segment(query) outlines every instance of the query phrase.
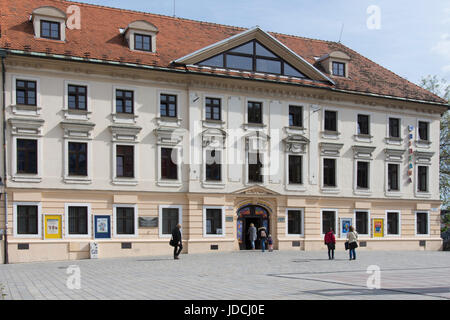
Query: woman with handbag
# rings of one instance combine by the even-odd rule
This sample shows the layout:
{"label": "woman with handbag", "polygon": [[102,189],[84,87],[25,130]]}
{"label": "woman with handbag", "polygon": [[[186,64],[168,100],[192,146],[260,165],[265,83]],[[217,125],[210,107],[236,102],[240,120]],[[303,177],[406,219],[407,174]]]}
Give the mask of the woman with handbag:
{"label": "woman with handbag", "polygon": [[358,246],[357,242],[358,240],[358,235],[356,231],[355,232],[353,226],[351,226],[349,227],[349,231],[347,234],[348,245],[350,258],[349,260],[356,260],[356,252],[355,250]]}
{"label": "woman with handbag", "polygon": [[326,244],[328,248],[328,252],[329,260],[335,259],[334,258],[334,253],[336,240],[335,239],[334,233],[332,228],[330,228],[329,232],[326,233],[324,240],[325,246]]}

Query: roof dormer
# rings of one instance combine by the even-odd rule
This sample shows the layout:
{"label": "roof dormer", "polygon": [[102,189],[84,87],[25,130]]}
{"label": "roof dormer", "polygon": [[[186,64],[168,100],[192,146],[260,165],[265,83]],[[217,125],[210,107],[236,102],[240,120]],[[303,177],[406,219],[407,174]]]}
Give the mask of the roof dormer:
{"label": "roof dormer", "polygon": [[341,77],[348,78],[349,76],[349,63],[351,59],[347,54],[341,51],[334,51],[329,54],[322,56],[318,61],[327,73],[337,77]]}
{"label": "roof dormer", "polygon": [[59,9],[54,7],[48,6],[44,6],[36,9],[32,12],[31,18],[33,23],[35,38],[44,39],[54,40],[59,41],[65,41],[66,18],[67,18],[65,13]]}
{"label": "roof dormer", "polygon": [[141,20],[130,23],[124,32],[125,39],[126,39],[129,46],[130,50],[155,53],[156,51],[156,36],[158,32],[157,27],[147,21]]}

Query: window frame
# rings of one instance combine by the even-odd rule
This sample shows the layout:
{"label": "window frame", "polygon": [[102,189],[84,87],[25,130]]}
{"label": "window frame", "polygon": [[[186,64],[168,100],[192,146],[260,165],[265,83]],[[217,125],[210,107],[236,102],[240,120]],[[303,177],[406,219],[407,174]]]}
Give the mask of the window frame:
{"label": "window frame", "polygon": [[[222,121],[223,116],[222,115],[222,97],[206,96],[204,98],[204,119],[207,121]],[[219,113],[219,119],[214,119],[213,115],[214,113],[214,108],[218,108],[216,107],[215,107],[213,102],[212,101],[209,105],[207,102],[208,99],[212,100],[210,101],[217,100],[219,101],[218,109],[219,109],[218,115]],[[209,119],[207,116],[207,109],[208,107],[211,108],[210,115],[211,113],[211,117]]]}
{"label": "window frame", "polygon": [[[394,117],[388,116],[388,138],[393,139],[401,139],[402,137],[401,131],[402,125],[402,123],[401,118]],[[391,119],[399,120],[398,121],[398,129],[397,127],[398,132],[398,136],[395,136],[391,135]]]}
{"label": "window frame", "polygon": [[[286,236],[289,237],[304,237],[304,228],[305,224],[304,217],[304,208],[286,208],[285,215],[286,215],[285,232]],[[300,220],[301,218],[300,225],[301,233],[298,234],[294,233],[289,233],[289,211],[300,211]]]}
{"label": "window frame", "polygon": [[[156,167],[158,178],[157,185],[165,187],[178,187],[182,185],[182,167],[183,163],[182,154],[182,145],[172,145],[158,144],[157,147],[157,162],[156,160],[157,169]],[[162,149],[171,149],[176,150],[177,160],[177,179],[167,179],[162,177]]]}
{"label": "window frame", "polygon": [[[133,33],[133,46],[135,51],[152,52],[153,52],[152,43],[153,40],[151,35],[139,33],[134,32],[136,33]],[[142,37],[142,48],[137,48],[137,42],[136,37],[138,36]],[[149,39],[149,46],[150,46],[148,50],[144,48],[144,37],[150,38]]]}
{"label": "window frame", "polygon": [[[92,171],[93,166],[92,155],[93,154],[92,149],[92,140],[84,139],[76,139],[68,137],[64,139],[64,182],[66,183],[75,184],[79,183],[86,184],[90,184],[92,181]],[[87,143],[87,176],[73,175],[69,175],[69,143]]]}
{"label": "window frame", "polygon": [[[224,173],[224,149],[222,148],[204,148],[204,159],[203,163],[204,163],[203,167],[204,177],[203,182],[207,184],[219,184],[223,183],[224,179],[223,175]],[[207,166],[211,164],[207,164],[207,158],[208,152],[212,152],[210,151],[220,152],[220,162],[219,164],[215,163],[215,165],[219,165],[220,167],[220,179],[216,180],[217,179],[208,179],[207,172]]]}
{"label": "window frame", "polygon": [[[370,124],[371,120],[371,116],[368,114],[358,113],[357,116],[357,135],[368,136],[370,136],[371,132],[371,126]],[[366,117],[367,119],[367,133],[361,133],[360,124],[360,116],[362,117]]]}
{"label": "window frame", "polygon": [[[136,178],[135,167],[136,167],[135,162],[135,145],[131,145],[125,144],[115,143],[114,147],[115,147],[116,150],[115,155],[116,162],[115,163],[115,178],[120,179],[124,178],[125,179],[134,179]],[[132,166],[132,170],[131,168],[132,175],[125,175],[126,170],[125,169],[127,161],[126,160],[127,156],[129,157],[129,155],[124,155],[123,156],[124,160],[123,161],[123,175],[119,175],[118,172],[118,164],[117,160],[120,155],[119,154],[118,149],[120,148],[132,148],[132,160],[131,158]]]}
{"label": "window frame", "polygon": [[[430,192],[430,166],[428,165],[420,164],[416,164],[416,182],[415,189],[418,194],[429,194]],[[419,190],[419,187],[421,183],[421,179],[419,171],[420,166],[421,167],[426,168],[426,180],[425,182],[426,186],[426,190]]]}
{"label": "window frame", "polygon": [[[16,104],[23,106],[29,106],[36,107],[38,106],[37,93],[37,80],[32,79],[28,80],[16,77],[14,80],[15,82],[15,90],[14,92]],[[24,97],[25,103],[18,103],[18,91],[24,91]],[[33,104],[29,104],[28,101],[29,91],[35,92],[34,93],[35,103]],[[34,86],[34,90],[29,90],[28,85],[28,83],[34,83],[35,87]],[[24,82],[24,87],[20,87],[18,86],[18,82]]]}
{"label": "window frame", "polygon": [[[264,163],[267,162],[265,158],[266,154],[265,152],[261,151],[256,152],[257,155],[257,160],[259,160],[259,163],[253,164],[249,164],[250,158],[250,153],[255,153],[255,152],[251,152],[248,150],[245,151],[246,157],[246,183],[250,185],[259,184],[264,184],[265,182],[265,177],[264,170],[265,172],[265,167]],[[258,181],[250,180],[250,165],[259,165],[260,162],[260,171],[261,181]],[[263,159],[263,161],[260,160]]]}
{"label": "window frame", "polygon": [[[251,125],[264,125],[264,105],[262,101],[259,101],[247,100],[246,107],[247,123]],[[260,106],[259,114],[260,120],[260,122],[257,122],[253,121],[254,116],[253,114],[251,118],[250,116],[250,105],[251,103],[254,107],[255,104],[259,104]]]}
{"label": "window frame", "polygon": [[[83,111],[87,112],[89,109],[89,89],[87,84],[85,84],[73,83],[69,82],[65,85],[67,86],[66,91],[66,95],[65,99],[67,99],[66,104],[67,102],[67,110],[70,111]],[[79,98],[80,94],[78,94],[78,89],[80,88],[84,88],[85,90],[84,96],[85,98],[85,108],[83,109],[79,108]],[[74,108],[70,108],[69,97],[74,94],[70,94],[70,89],[69,89],[71,86],[76,88],[75,100],[75,104],[78,105]]]}
{"label": "window frame", "polygon": [[[67,174],[69,178],[76,177],[74,178],[81,177],[89,177],[89,150],[89,143],[85,141],[68,141],[67,144],[67,165],[68,171],[67,169]],[[78,172],[75,174],[71,174],[70,163],[70,144],[85,144],[86,146],[86,156],[85,154],[86,160],[86,174],[79,174]],[[79,151],[78,154],[80,153]]]}
{"label": "window frame", "polygon": [[[13,202],[13,234],[14,238],[35,239],[42,239],[42,202]],[[37,208],[37,234],[18,234],[18,206],[36,206]]]}
{"label": "window frame", "polygon": [[[401,171],[400,167],[401,163],[397,162],[387,162],[386,165],[386,192],[391,193],[397,193],[401,192]],[[396,176],[397,181],[398,189],[390,189],[389,182],[389,167],[390,165],[394,165],[397,166],[397,178]]]}
{"label": "window frame", "polygon": [[[139,236],[138,231],[138,208],[137,204],[113,204],[113,224],[114,228],[112,228],[113,230],[113,237],[116,238],[135,238]],[[133,208],[134,210],[134,233],[132,234],[118,234],[117,231],[118,230],[117,225],[118,220],[117,217],[117,208]]]}
{"label": "window frame", "polygon": [[[135,92],[134,90],[118,88],[115,88],[114,93],[115,98],[114,101],[115,110],[115,114],[124,115],[135,115]],[[122,94],[131,92],[132,93],[131,102],[132,100],[132,110],[131,112],[127,112],[125,111],[119,112],[117,108],[118,108],[117,102],[118,98],[117,95],[118,91],[122,92]],[[125,97],[123,97],[118,99],[123,101],[121,102],[125,104],[122,104],[123,110],[127,110],[126,109],[126,101],[130,100]]]}
{"label": "window frame", "polygon": [[[416,210],[418,211],[414,211],[414,215],[415,219],[414,218],[415,223],[414,228],[415,232],[415,236],[419,237],[421,236],[425,237],[429,237],[431,235],[430,230],[430,212],[425,210],[424,211],[420,210]],[[417,216],[418,213],[425,213],[427,218],[427,233],[423,234],[418,233]]]}
{"label": "window frame", "polygon": [[[342,77],[346,77],[346,63],[338,61],[331,61],[331,72],[333,76]],[[335,65],[337,65],[337,73],[335,73]],[[341,68],[340,68],[342,65],[342,74],[340,71]]]}
{"label": "window frame", "polygon": [[[226,236],[226,232],[225,211],[225,207],[223,206],[212,206],[207,205],[203,206],[202,214],[203,228],[203,237],[206,238],[222,238]],[[212,209],[221,210],[221,212],[222,234],[208,234],[206,229],[207,211],[208,209]]]}
{"label": "window frame", "polygon": [[[39,139],[31,137],[16,137],[15,142],[16,147],[14,151],[15,151],[16,155],[15,168],[16,166],[15,174],[17,175],[30,176],[37,176],[39,173],[39,143]],[[19,158],[18,154],[19,152],[19,148],[18,144],[19,140],[21,140],[34,141],[35,143],[35,166],[35,172],[19,171]],[[26,152],[27,154],[31,152],[27,149],[25,152]],[[25,161],[26,163],[30,163],[30,161]]]}
{"label": "window frame", "polygon": [[[322,157],[322,178],[321,180],[322,188],[328,188],[333,189],[338,188],[338,183],[337,178],[338,174],[337,169],[337,163],[338,159],[333,157]],[[334,185],[329,185],[325,184],[325,160],[333,160],[334,162]]]}
{"label": "window frame", "polygon": [[[338,237],[339,234],[339,230],[337,230],[338,224],[338,219],[339,215],[338,213],[338,209],[328,208],[324,208],[320,209],[320,222],[321,234],[322,238],[327,233],[324,233],[323,226],[323,213],[326,211],[330,211],[334,212],[334,221],[335,219],[334,232],[335,236]],[[325,231],[328,232],[328,231],[329,230]]]}
{"label": "window frame", "polygon": [[[178,108],[179,110],[178,103],[178,94],[162,92],[160,92],[159,95],[159,109],[158,111],[159,117],[163,118],[167,118],[178,119]],[[168,115],[167,111],[169,111],[168,104],[170,103],[166,102],[166,115],[163,115],[161,114],[162,102],[161,100],[162,96],[168,96],[166,97],[173,96],[175,97],[175,115],[173,116]]]}
{"label": "window frame", "polygon": [[[288,109],[288,115],[289,127],[292,128],[304,128],[303,118],[304,116],[304,107],[302,106],[289,104]],[[298,114],[298,109],[300,114],[299,116],[297,113],[297,119],[300,123],[300,125],[295,124],[295,116],[294,112],[291,112],[291,108],[295,108]],[[290,122],[291,117],[291,113],[293,115],[294,121],[293,119],[294,124],[292,126]]]}
{"label": "window frame", "polygon": [[[371,189],[371,161],[355,159],[355,191],[370,191]],[[359,186],[359,163],[366,163],[367,167],[366,180],[367,187],[363,187]]]}
{"label": "window frame", "polygon": [[[417,138],[418,142],[429,143],[431,142],[431,136],[430,138],[431,130],[431,122],[427,120],[418,120],[417,123]],[[427,125],[426,131],[427,139],[422,139],[420,136],[420,124],[423,123]]]}
{"label": "window frame", "polygon": [[[40,19],[39,26],[40,24],[40,38],[50,40],[62,41],[61,28],[61,22],[55,21],[50,20]],[[43,33],[43,25],[44,23],[48,23],[50,28],[50,35],[48,36],[44,36]],[[58,37],[56,38],[51,35],[52,32],[51,27],[53,25],[58,25]]]}
{"label": "window frame", "polygon": [[[355,209],[353,213],[353,221],[354,225],[353,226],[358,234],[358,235],[367,237],[371,237],[372,232],[371,227],[371,214],[370,210],[360,209]],[[366,226],[368,233],[360,233],[357,229],[357,214],[358,212],[367,214],[367,219]]]}
{"label": "window frame", "polygon": [[183,217],[182,210],[182,205],[159,205],[158,214],[158,228],[159,238],[171,238],[172,234],[163,234],[163,209],[167,208],[170,209],[178,209],[178,220],[181,225],[183,225],[182,218]]}
{"label": "window frame", "polygon": [[[64,220],[64,226],[65,230],[64,237],[67,238],[91,238],[92,236],[92,223],[91,204],[89,203],[65,203]],[[72,207],[86,207],[87,209],[87,234],[70,234],[69,229],[70,231],[69,225],[70,221],[69,220],[69,208]]]}
{"label": "window frame", "polygon": [[[385,231],[384,236],[393,237],[401,237],[401,231],[402,227],[401,222],[401,211],[399,210],[386,210],[385,213]],[[388,222],[389,213],[397,213],[398,215],[398,234],[391,234],[389,233]]]}
{"label": "window frame", "polygon": [[[287,154],[288,160],[288,164],[287,168],[288,174],[287,184],[289,185],[298,186],[303,186],[304,184],[304,159],[303,155],[299,154],[295,154],[289,153]],[[300,158],[300,182],[291,182],[290,178],[291,176],[291,163],[290,161],[291,157],[296,157]]]}

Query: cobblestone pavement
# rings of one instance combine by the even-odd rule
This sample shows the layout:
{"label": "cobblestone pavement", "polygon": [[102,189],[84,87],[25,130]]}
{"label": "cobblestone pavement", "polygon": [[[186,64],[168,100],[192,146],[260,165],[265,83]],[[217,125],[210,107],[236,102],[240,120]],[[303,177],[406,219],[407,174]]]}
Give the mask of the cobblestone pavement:
{"label": "cobblestone pavement", "polygon": [[[227,253],[193,254],[181,255],[178,261],[169,256],[108,259],[0,265],[0,282],[4,287],[5,299],[121,299],[152,299],[165,300],[169,299],[206,300],[210,299],[249,300],[271,300],[336,299],[450,299],[450,252],[383,252],[357,251],[357,260],[349,261],[346,252],[336,252],[336,260],[328,260],[326,252],[277,252],[244,251]],[[371,289],[367,287],[368,278],[373,274],[367,273],[367,268],[372,265],[380,267],[380,289]],[[80,289],[69,289],[67,283],[72,274],[67,273],[69,266],[78,266],[80,273]],[[74,282],[69,282],[69,287],[73,287]]]}

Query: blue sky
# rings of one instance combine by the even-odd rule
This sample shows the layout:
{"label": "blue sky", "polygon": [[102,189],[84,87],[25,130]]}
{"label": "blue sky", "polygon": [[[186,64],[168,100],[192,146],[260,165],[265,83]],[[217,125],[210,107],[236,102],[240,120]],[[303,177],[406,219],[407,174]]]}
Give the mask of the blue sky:
{"label": "blue sky", "polygon": [[[450,82],[450,0],[289,0],[176,0],[176,17],[250,28],[257,25],[264,30],[324,40],[338,41],[343,23],[344,27],[341,42],[352,49],[414,83],[418,83],[423,76],[436,75]],[[80,0],[83,2],[172,16],[174,7],[172,0]],[[367,21],[374,21],[374,11],[367,11],[373,4],[379,8],[379,29],[368,29]]]}

